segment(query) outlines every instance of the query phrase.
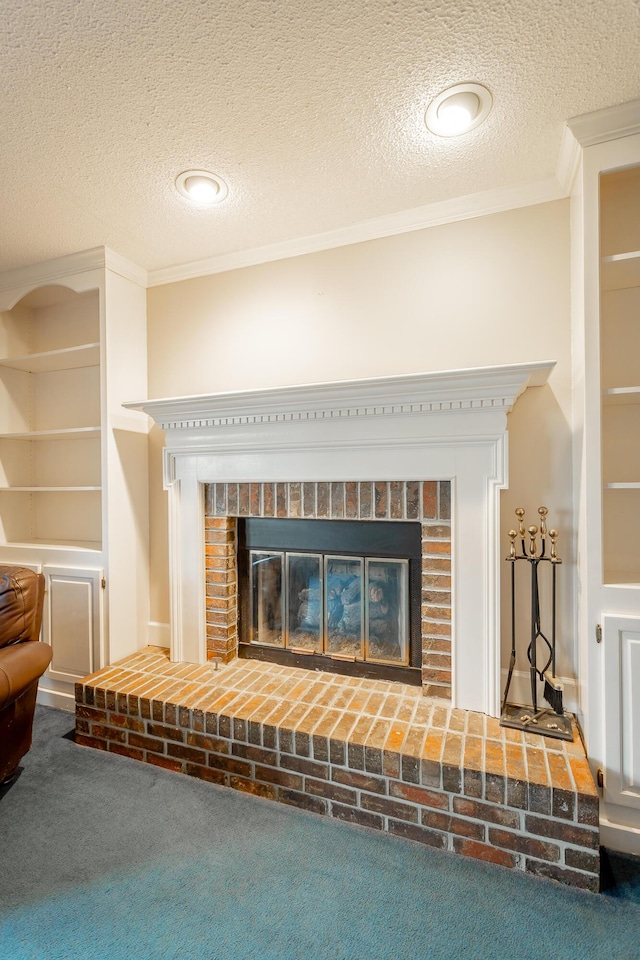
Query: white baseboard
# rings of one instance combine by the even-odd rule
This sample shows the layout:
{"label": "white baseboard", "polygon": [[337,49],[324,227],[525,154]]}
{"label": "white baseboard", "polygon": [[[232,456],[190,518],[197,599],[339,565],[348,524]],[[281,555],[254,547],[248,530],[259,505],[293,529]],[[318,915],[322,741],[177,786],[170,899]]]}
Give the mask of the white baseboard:
{"label": "white baseboard", "polygon": [[37,703],[43,705],[65,710],[72,713],[75,711],[75,698],[73,693],[68,693],[50,690],[39,686],[37,697]]}
{"label": "white baseboard", "polygon": [[147,628],[147,641],[148,645],[164,647],[170,649],[170,627],[169,623],[150,621]]}
{"label": "white baseboard", "polygon": [[601,817],[600,822],[600,841],[603,846],[616,851],[630,854],[640,856],[640,828],[618,824]]}
{"label": "white baseboard", "polygon": [[[514,670],[508,696],[508,702],[519,704],[531,704],[531,694],[530,675],[528,670]],[[564,686],[563,699],[564,709],[571,713],[580,713],[579,686],[578,682],[572,678],[558,677]],[[507,678],[508,671],[505,667],[501,672],[501,700]],[[538,683],[538,700],[541,707],[547,705],[542,696],[543,683]]]}

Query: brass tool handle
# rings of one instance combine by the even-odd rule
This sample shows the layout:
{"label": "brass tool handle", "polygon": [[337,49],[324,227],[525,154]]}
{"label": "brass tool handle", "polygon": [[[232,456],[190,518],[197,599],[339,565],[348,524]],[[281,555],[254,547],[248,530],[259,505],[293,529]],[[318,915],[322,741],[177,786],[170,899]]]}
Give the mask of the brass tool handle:
{"label": "brass tool handle", "polygon": [[545,506],[538,507],[538,513],[540,517],[540,533],[542,538],[545,538],[547,534],[546,519],[548,514],[548,510]]}

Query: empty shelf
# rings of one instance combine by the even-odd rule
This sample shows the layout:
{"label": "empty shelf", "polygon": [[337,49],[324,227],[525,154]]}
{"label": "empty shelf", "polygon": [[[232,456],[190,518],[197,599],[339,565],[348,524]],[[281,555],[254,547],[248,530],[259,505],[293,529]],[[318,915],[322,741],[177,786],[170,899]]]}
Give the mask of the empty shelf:
{"label": "empty shelf", "polygon": [[8,433],[0,434],[0,439],[13,440],[42,441],[51,440],[66,440],[99,438],[101,431],[100,427],[87,426],[87,427],[33,431],[17,433]]}
{"label": "empty shelf", "polygon": [[97,341],[68,348],[0,359],[0,366],[7,367],[32,373],[41,373],[99,365],[100,359],[100,345]]}

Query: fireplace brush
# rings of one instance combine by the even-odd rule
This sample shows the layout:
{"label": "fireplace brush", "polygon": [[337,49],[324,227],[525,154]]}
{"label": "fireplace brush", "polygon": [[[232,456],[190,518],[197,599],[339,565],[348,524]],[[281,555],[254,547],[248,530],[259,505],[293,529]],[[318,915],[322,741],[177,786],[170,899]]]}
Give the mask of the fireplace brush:
{"label": "fireplace brush", "polygon": [[[540,527],[533,525],[525,529],[523,508],[517,508],[518,530],[509,531],[510,553],[506,560],[511,564],[511,649],[508,673],[501,709],[501,725],[538,733],[557,738],[573,740],[570,718],[565,715],[563,705],[563,686],[556,676],[556,629],[557,567],[562,562],[557,555],[557,531],[553,529],[547,531],[546,520],[548,512],[546,507],[541,507],[537,510],[540,517]],[[530,614],[530,637],[527,649],[531,688],[531,707],[522,707],[508,702],[508,695],[516,662],[516,562],[523,559],[529,563],[531,587]],[[551,563],[551,639],[542,630],[540,608],[539,570],[540,563]],[[538,708],[538,680],[543,682],[543,697],[550,704],[551,710]],[[544,666],[540,666],[538,655],[540,642],[544,645]],[[550,552],[547,556],[547,535],[551,542]],[[519,536],[521,551],[516,549],[516,540]]]}

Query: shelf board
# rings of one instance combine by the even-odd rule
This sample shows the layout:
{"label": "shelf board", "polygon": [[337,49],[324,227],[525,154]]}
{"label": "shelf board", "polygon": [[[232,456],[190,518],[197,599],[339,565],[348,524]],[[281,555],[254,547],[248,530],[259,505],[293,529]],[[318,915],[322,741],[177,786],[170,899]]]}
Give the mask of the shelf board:
{"label": "shelf board", "polygon": [[607,570],[604,575],[603,582],[603,586],[638,588],[640,587],[640,572],[634,571],[629,573],[612,570]]}
{"label": "shelf board", "polygon": [[608,490],[640,490],[640,481],[634,481],[632,482],[608,482],[604,484],[604,488]]}
{"label": "shelf board", "polygon": [[0,358],[0,366],[7,367],[32,373],[51,372],[99,365],[100,359],[100,342],[93,342],[72,347],[14,357]]}
{"label": "shelf board", "polygon": [[616,405],[640,404],[640,386],[631,386],[629,387],[618,387],[605,389],[603,392],[603,405],[607,406]]}
{"label": "shelf board", "polygon": [[101,491],[101,485],[95,486],[0,486],[0,492],[74,492]]}
{"label": "shelf board", "polygon": [[34,538],[27,541],[14,541],[8,540],[3,546],[14,548],[34,549],[41,547],[48,547],[65,550],[92,552],[101,553],[103,544],[99,541],[65,540],[55,540]]}
{"label": "shelf board", "polygon": [[34,431],[18,433],[8,433],[0,434],[0,440],[18,440],[35,441],[58,440],[67,440],[99,438],[101,433],[101,427],[87,426],[89,427],[82,427],[63,429]]}
{"label": "shelf board", "polygon": [[611,256],[603,257],[601,261],[601,291],[608,291],[640,286],[640,251],[632,251],[627,253],[618,254]]}

